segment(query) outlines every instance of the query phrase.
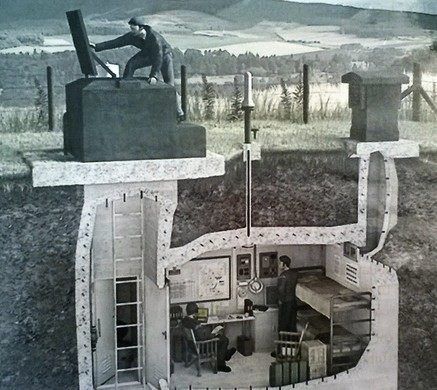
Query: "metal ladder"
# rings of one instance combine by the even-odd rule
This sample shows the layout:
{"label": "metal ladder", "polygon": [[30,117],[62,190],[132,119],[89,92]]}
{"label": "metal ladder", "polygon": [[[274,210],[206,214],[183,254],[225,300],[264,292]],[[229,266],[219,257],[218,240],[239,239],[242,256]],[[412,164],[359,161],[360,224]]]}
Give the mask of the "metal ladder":
{"label": "metal ladder", "polygon": [[[143,235],[144,231],[143,220],[144,212],[143,207],[143,200],[140,201],[141,206],[140,213],[136,213],[116,214],[113,201],[111,202],[112,234],[113,281],[114,323],[114,337],[115,379],[114,388],[117,389],[125,386],[142,384],[145,385],[145,347],[144,312],[144,252]],[[115,249],[115,240],[121,238],[138,238],[138,235],[130,235],[116,236],[116,215],[140,215],[141,231],[141,258],[116,258]],[[117,266],[122,262],[134,261],[139,259],[141,266],[140,275],[136,275],[123,277],[119,276]],[[136,283],[136,299],[131,302],[119,302],[117,295],[117,286],[125,285],[129,283]],[[122,347],[118,345],[118,339],[117,334],[120,329],[136,328],[137,338],[136,345]],[[127,324],[118,324],[118,308],[134,306],[136,306],[136,322]],[[120,351],[136,350],[137,359],[137,363],[135,367],[123,368],[119,368],[119,359]],[[121,373],[136,372],[137,376],[137,381],[133,380],[129,380],[125,382],[119,382]],[[127,200],[123,195],[123,201]]]}

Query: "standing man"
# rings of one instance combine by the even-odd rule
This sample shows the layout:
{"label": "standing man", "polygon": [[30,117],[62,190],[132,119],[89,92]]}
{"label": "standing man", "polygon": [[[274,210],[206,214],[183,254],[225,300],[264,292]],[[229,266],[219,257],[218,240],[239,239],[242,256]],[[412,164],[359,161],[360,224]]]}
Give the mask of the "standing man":
{"label": "standing man", "polygon": [[[147,25],[145,19],[141,17],[133,17],[128,21],[131,31],[115,39],[95,44],[90,42],[90,46],[97,52],[131,45],[136,47],[141,50],[129,59],[124,70],[123,78],[132,78],[136,70],[145,67],[152,66],[147,80],[151,84],[155,84],[158,79],[158,73],[161,73],[165,83],[174,87],[174,78],[173,57],[172,48],[164,38],[157,32]],[[179,121],[183,119],[184,114],[181,108],[179,95],[177,95],[177,112]]]}
{"label": "standing man", "polygon": [[290,269],[291,261],[290,257],[283,255],[285,256],[280,256],[279,261],[284,264],[285,270],[280,275],[278,279],[278,297],[279,301],[278,324],[278,331],[296,332],[296,317],[297,313],[296,294],[296,286],[298,278],[298,274],[294,269]]}

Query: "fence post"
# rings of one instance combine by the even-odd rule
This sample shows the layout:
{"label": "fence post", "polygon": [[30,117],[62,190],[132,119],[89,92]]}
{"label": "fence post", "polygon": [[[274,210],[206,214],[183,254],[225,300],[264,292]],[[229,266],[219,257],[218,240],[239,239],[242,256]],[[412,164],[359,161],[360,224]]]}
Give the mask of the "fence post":
{"label": "fence post", "polygon": [[307,64],[304,64],[303,67],[303,121],[306,125],[308,123],[309,111],[309,68]]}
{"label": "fence post", "polygon": [[53,75],[52,68],[51,66],[47,66],[47,91],[48,113],[48,123],[49,131],[53,131],[54,129],[54,115],[55,115],[54,111],[53,90]]}
{"label": "fence post", "polygon": [[421,64],[415,63],[413,65],[413,89],[412,110],[413,108],[412,119],[413,121],[420,122],[421,118],[421,95],[420,90],[422,82],[422,75],[420,65]]}
{"label": "fence post", "polygon": [[181,107],[184,114],[185,120],[186,120],[188,116],[187,107],[187,80],[186,67],[185,65],[181,65]]}

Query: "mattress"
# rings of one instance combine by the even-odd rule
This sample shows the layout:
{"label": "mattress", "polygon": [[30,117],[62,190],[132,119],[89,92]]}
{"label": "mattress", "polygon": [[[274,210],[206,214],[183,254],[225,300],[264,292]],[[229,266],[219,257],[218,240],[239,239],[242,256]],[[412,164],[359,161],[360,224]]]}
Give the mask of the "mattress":
{"label": "mattress", "polygon": [[312,308],[321,313],[328,318],[330,318],[330,303],[333,296],[353,293],[354,292],[331,279],[326,277],[326,276],[314,274],[300,277],[296,287],[296,294],[297,298],[311,306]]}

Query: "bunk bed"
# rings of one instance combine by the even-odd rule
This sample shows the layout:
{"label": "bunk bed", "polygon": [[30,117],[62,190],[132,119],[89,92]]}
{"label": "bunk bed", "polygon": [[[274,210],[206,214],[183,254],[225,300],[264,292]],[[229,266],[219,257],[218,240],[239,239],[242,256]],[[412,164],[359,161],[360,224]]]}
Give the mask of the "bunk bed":
{"label": "bunk bed", "polygon": [[302,323],[310,322],[308,333],[314,337],[319,339],[328,345],[328,372],[332,375],[351,368],[356,365],[370,340],[371,332],[371,292],[357,292],[345,287],[324,275],[323,268],[318,272],[302,275],[296,287],[296,295],[299,300],[308,305],[306,309],[298,313]]}

